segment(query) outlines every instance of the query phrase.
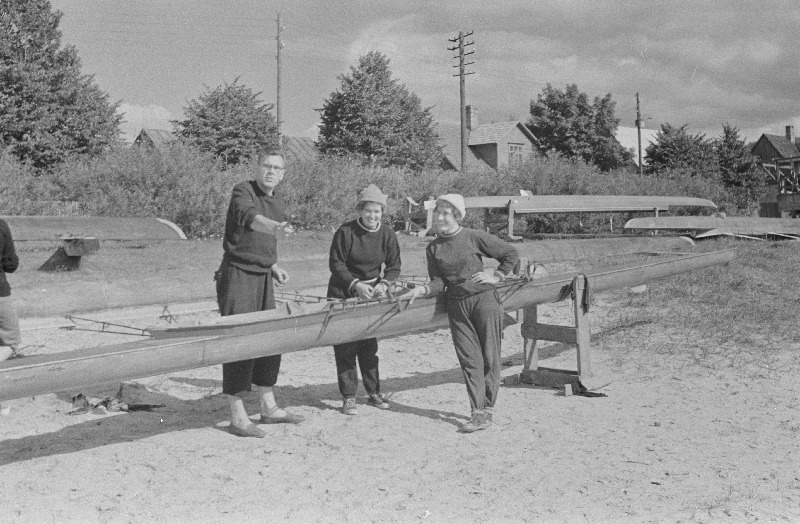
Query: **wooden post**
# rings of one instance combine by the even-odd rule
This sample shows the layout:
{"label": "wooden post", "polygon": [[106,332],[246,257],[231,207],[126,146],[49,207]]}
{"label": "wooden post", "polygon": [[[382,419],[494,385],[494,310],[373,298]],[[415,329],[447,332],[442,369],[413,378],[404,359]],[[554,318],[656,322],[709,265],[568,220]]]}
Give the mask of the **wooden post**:
{"label": "wooden post", "polygon": [[584,275],[578,275],[573,281],[572,286],[574,297],[573,303],[576,335],[577,357],[577,369],[579,377],[584,381],[592,377],[592,370],[590,354],[590,339],[591,333],[588,315],[588,304],[585,303],[586,280]]}

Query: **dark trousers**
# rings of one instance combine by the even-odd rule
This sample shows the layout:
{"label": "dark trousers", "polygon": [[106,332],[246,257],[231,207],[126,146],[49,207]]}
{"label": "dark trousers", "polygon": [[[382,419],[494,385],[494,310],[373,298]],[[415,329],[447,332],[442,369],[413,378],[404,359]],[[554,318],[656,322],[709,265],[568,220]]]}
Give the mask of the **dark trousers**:
{"label": "dark trousers", "polygon": [[380,392],[379,373],[378,369],[379,359],[377,355],[378,345],[376,338],[367,339],[333,346],[334,350],[337,369],[339,389],[342,396],[351,397],[356,395],[358,388],[358,377],[356,365],[360,368],[365,390],[371,394]]}
{"label": "dark trousers", "polygon": [[481,293],[463,298],[449,298],[447,304],[450,328],[456,352],[463,374],[472,411],[491,411],[495,404],[500,384],[501,333],[504,311],[493,289]]}
{"label": "dark trousers", "polygon": [[[242,270],[224,261],[217,278],[217,297],[220,314],[224,316],[274,309],[275,305],[271,272],[263,273],[255,273]],[[223,394],[234,395],[251,390],[251,385],[272,387],[277,381],[281,360],[281,354],[223,364]]]}

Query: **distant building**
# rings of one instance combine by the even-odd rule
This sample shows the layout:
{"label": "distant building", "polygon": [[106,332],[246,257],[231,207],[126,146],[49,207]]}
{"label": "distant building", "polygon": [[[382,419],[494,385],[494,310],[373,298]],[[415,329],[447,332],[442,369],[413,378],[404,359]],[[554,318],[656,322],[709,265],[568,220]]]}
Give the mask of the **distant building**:
{"label": "distant building", "polygon": [[133,146],[146,146],[160,149],[173,142],[177,139],[171,131],[160,129],[153,129],[143,128],[133,141]]}
{"label": "distant building", "polygon": [[[618,126],[615,135],[617,141],[625,150],[632,150],[633,156],[633,167],[638,169],[639,163],[638,131],[636,127],[630,127]],[[655,143],[658,132],[657,130],[646,129],[642,128],[641,131],[642,153],[642,163],[646,165],[645,152],[646,148],[651,144]]]}
{"label": "distant building", "polygon": [[768,196],[761,203],[761,216],[797,216],[800,212],[800,141],[795,135],[793,126],[789,125],[785,127],[785,135],[762,134],[752,147],[751,152],[757,159],[765,174],[767,182],[771,187]]}
{"label": "distant building", "polygon": [[[495,170],[523,160],[533,153],[538,141],[522,122],[512,121],[484,124],[479,124],[477,116],[477,109],[472,106],[467,106],[467,120],[466,124],[468,134],[467,167],[483,167],[488,166]],[[446,126],[441,124],[436,128],[443,146],[443,153],[442,168],[449,170],[461,170],[461,149],[460,125],[454,125]]]}
{"label": "distant building", "polygon": [[318,154],[314,140],[308,137],[301,137],[283,136],[283,150],[287,164],[298,161],[310,161],[315,159]]}

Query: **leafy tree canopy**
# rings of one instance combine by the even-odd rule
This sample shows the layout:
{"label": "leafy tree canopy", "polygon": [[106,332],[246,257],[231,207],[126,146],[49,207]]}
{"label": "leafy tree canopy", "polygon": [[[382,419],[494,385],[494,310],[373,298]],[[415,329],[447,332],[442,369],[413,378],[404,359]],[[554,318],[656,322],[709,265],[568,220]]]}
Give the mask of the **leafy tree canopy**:
{"label": "leafy tree canopy", "polygon": [[118,103],[110,103],[108,95],[96,85],[92,76],[80,74],[81,63],[73,46],[61,47],[60,13],[52,10],[48,0],[0,0],[0,146],[19,159],[37,168],[46,168],[62,162],[71,155],[96,155],[118,140],[121,116],[116,113]]}
{"label": "leafy tree canopy", "polygon": [[388,58],[379,52],[373,51],[359,58],[358,67],[351,66],[349,75],[340,75],[341,87],[326,99],[321,110],[321,126],[317,146],[320,151],[337,155],[356,154],[382,165],[399,165],[417,169],[438,164],[442,156],[430,107],[422,108],[420,99],[392,77]]}
{"label": "leafy tree canopy", "polygon": [[758,167],[756,158],[751,153],[744,140],[739,137],[739,129],[725,122],[723,126],[723,132],[721,137],[714,140],[714,144],[721,180],[724,186],[732,191],[737,207],[744,209],[757,202],[760,194],[766,183],[763,172]]}
{"label": "leafy tree canopy", "polygon": [[558,90],[548,83],[536,100],[530,103],[530,117],[527,126],[539,141],[543,153],[555,152],[567,158],[579,157],[605,171],[623,166],[632,160],[632,153],[621,146],[615,137],[619,122],[614,113],[616,104],[609,93],[601,98],[596,96],[591,104],[586,93],[580,92],[576,84],[567,85],[564,90]]}
{"label": "leafy tree canopy", "polygon": [[255,94],[250,88],[238,83],[238,77],[232,83],[226,83],[213,89],[206,87],[206,91],[196,100],[192,100],[184,110],[186,119],[172,121],[177,135],[180,139],[204,152],[208,152],[220,158],[228,165],[235,165],[248,160],[258,149],[277,146],[278,140],[276,121],[271,112],[273,106],[259,101],[260,92]]}
{"label": "leafy tree canopy", "polygon": [[690,135],[686,129],[686,125],[675,127],[669,124],[662,124],[654,142],[645,148],[646,160],[646,172],[656,174],[669,170],[680,170],[696,176],[702,176],[715,179],[719,179],[719,168],[713,142],[706,139],[704,134]]}

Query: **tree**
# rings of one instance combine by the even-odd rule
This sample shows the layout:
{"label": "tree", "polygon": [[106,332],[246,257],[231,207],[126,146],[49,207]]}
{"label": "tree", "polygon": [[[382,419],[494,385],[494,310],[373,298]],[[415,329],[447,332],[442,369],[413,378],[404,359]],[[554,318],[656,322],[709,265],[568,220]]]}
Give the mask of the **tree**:
{"label": "tree", "polygon": [[420,99],[392,77],[388,58],[379,52],[373,51],[359,58],[358,67],[351,66],[349,75],[340,75],[341,88],[331,94],[320,109],[322,122],[317,146],[320,151],[336,155],[355,154],[382,165],[398,165],[418,169],[439,164],[441,157],[441,151],[430,107],[422,108]]}
{"label": "tree", "polygon": [[540,142],[541,151],[545,154],[555,152],[567,158],[579,157],[605,171],[623,166],[632,160],[632,153],[621,146],[615,137],[619,121],[614,114],[616,104],[611,98],[611,94],[595,98],[591,105],[587,93],[580,92],[576,84],[567,85],[563,91],[554,88],[548,83],[536,100],[530,103],[530,117],[527,126]]}
{"label": "tree", "polygon": [[760,191],[765,183],[764,176],[758,168],[755,157],[751,154],[744,140],[740,138],[738,129],[725,122],[722,136],[713,142],[722,183],[736,194],[737,204],[740,208],[746,208],[757,199]]}
{"label": "tree", "polygon": [[246,160],[259,149],[277,146],[278,141],[277,124],[271,112],[273,105],[261,102],[258,98],[262,93],[255,93],[249,88],[238,83],[238,77],[231,84],[226,83],[213,89],[206,87],[206,91],[197,100],[193,100],[183,109],[187,119],[172,121],[178,138],[204,152],[208,152],[222,159],[226,165],[235,165]]}
{"label": "tree", "polygon": [[110,103],[108,95],[96,85],[92,76],[80,74],[81,65],[74,46],[61,47],[61,33],[58,28],[62,14],[52,10],[48,0],[0,0],[0,146],[19,159],[37,168],[47,168],[63,161],[70,155],[96,155],[118,140],[121,115],[115,113],[119,103]]}
{"label": "tree", "polygon": [[686,172],[694,176],[702,176],[715,179],[719,179],[719,168],[713,143],[705,138],[704,134],[691,135],[686,130],[686,125],[675,127],[669,124],[662,124],[654,142],[647,146],[645,150],[647,173],[656,174],[670,170],[678,170]]}

